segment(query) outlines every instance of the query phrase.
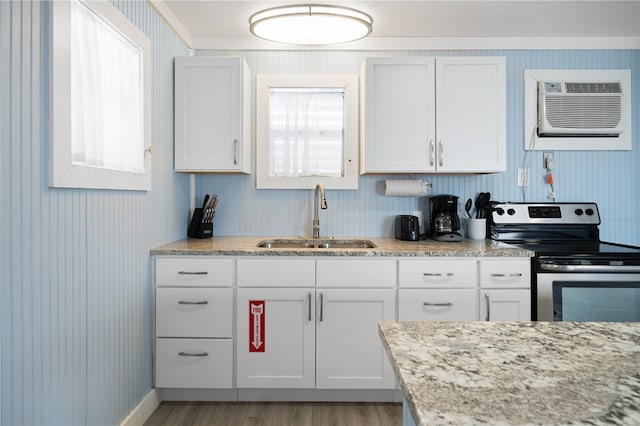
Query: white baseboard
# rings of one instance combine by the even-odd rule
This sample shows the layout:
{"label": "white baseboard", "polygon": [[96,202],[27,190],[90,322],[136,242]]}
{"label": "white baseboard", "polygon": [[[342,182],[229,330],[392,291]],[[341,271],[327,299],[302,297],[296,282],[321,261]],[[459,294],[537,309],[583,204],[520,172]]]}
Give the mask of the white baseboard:
{"label": "white baseboard", "polygon": [[152,389],[133,410],[120,424],[120,426],[142,426],[148,420],[159,405],[161,401],[156,389]]}

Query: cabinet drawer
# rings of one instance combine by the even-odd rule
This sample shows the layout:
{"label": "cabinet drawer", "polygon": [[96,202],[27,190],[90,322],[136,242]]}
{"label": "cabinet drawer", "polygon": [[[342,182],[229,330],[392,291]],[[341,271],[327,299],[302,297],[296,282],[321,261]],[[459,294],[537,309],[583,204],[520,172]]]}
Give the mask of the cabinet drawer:
{"label": "cabinet drawer", "polygon": [[231,339],[156,339],[156,388],[233,388],[233,345]]}
{"label": "cabinet drawer", "polygon": [[162,337],[232,337],[233,311],[233,290],[229,288],[157,288],[156,293],[156,335]]}
{"label": "cabinet drawer", "polygon": [[288,259],[238,259],[237,264],[237,285],[247,287],[315,287],[315,261],[312,259],[300,259],[290,258]]}
{"label": "cabinet drawer", "polygon": [[484,260],[480,261],[479,266],[480,286],[483,288],[530,288],[531,277],[530,268],[530,258],[520,260]]}
{"label": "cabinet drawer", "polygon": [[472,321],[477,320],[477,310],[476,295],[477,293],[475,289],[433,290],[401,289],[399,292],[399,320],[410,321],[438,320],[451,321]]}
{"label": "cabinet drawer", "polygon": [[156,286],[184,286],[188,287],[217,286],[226,286],[231,287],[233,284],[233,260],[229,259],[193,258],[156,258],[155,277]]}
{"label": "cabinet drawer", "polygon": [[388,288],[395,287],[396,279],[396,264],[395,260],[317,260],[317,286],[326,288],[339,287],[367,287]]}
{"label": "cabinet drawer", "polygon": [[399,263],[399,287],[420,288],[475,288],[477,277],[476,260],[401,260]]}

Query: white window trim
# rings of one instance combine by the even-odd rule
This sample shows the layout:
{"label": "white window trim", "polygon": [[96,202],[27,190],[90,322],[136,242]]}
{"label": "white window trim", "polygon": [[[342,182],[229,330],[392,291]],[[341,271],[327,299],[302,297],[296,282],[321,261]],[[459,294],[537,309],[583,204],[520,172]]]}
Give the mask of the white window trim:
{"label": "white window trim", "polygon": [[[358,75],[256,75],[256,188],[261,189],[314,189],[317,183],[322,183],[326,189],[358,189]],[[285,88],[296,87],[345,88],[344,167],[344,176],[340,177],[268,177],[269,163],[269,93],[271,88]]]}
{"label": "white window trim", "polygon": [[51,92],[50,124],[51,128],[49,187],[133,190],[151,190],[151,41],[117,9],[106,0],[82,0],[82,3],[119,30],[143,51],[143,56],[144,124],[144,173],[134,173],[73,164],[71,156],[71,119],[70,42],[71,6],[69,1],[57,1],[51,2],[52,11],[51,58],[52,77],[50,82]]}

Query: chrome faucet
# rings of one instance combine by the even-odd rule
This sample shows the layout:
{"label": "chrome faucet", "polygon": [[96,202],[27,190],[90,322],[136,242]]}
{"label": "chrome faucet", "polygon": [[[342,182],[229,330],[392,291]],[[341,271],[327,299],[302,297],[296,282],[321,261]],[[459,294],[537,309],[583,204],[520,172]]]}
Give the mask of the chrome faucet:
{"label": "chrome faucet", "polygon": [[313,226],[313,238],[319,238],[320,234],[319,212],[318,209],[318,196],[320,193],[321,201],[321,206],[320,204],[321,209],[327,209],[327,205],[326,200],[324,185],[320,183],[316,185],[314,195],[314,216],[312,224]]}

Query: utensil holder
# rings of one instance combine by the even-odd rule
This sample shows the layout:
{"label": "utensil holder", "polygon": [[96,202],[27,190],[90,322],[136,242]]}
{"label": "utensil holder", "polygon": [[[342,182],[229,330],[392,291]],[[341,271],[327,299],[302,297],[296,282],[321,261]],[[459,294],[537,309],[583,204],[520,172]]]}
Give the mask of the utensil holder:
{"label": "utensil holder", "polygon": [[201,239],[208,238],[212,238],[212,222],[203,222],[203,208],[196,208],[194,211],[188,230],[188,237]]}

